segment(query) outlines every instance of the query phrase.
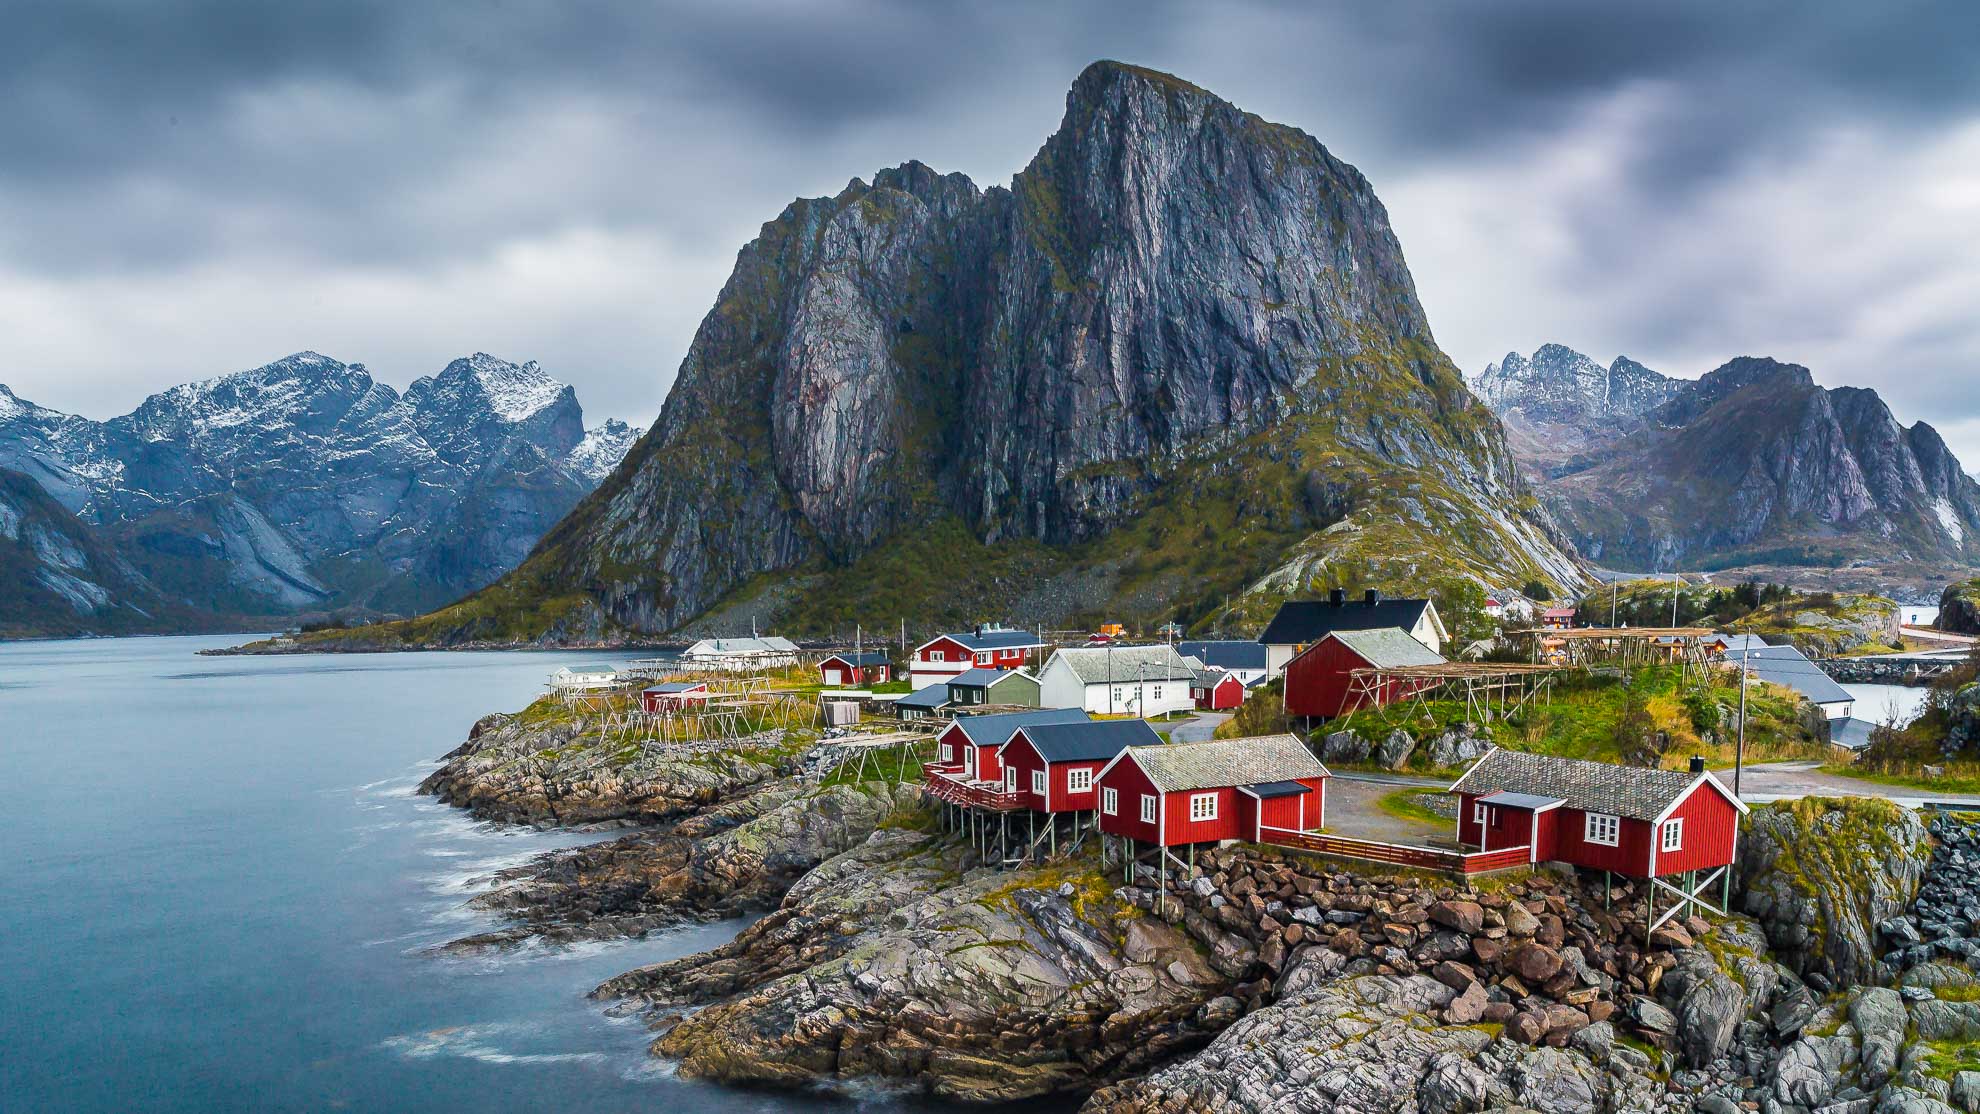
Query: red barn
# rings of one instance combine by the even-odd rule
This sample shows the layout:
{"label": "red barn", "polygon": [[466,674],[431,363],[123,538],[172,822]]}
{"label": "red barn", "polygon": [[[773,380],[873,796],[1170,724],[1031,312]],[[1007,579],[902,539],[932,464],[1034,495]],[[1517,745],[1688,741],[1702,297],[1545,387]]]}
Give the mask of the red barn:
{"label": "red barn", "polygon": [[1369,691],[1357,691],[1352,671],[1372,668],[1395,669],[1445,664],[1445,660],[1399,627],[1373,630],[1332,632],[1294,657],[1285,667],[1284,701],[1287,714],[1311,718],[1333,718],[1364,707],[1384,705],[1415,696],[1434,683],[1423,681],[1386,681]]}
{"label": "red barn", "polygon": [[1232,673],[1216,669],[1199,670],[1193,678],[1191,692],[1198,710],[1224,711],[1236,708],[1241,704],[1246,692],[1244,683]]}
{"label": "red barn", "polygon": [[641,706],[646,713],[653,714],[704,704],[713,696],[705,682],[667,682],[646,687],[641,693]]}
{"label": "red barn", "polygon": [[1450,788],[1461,800],[1457,831],[1460,844],[1488,851],[1530,845],[1534,862],[1558,861],[1637,878],[1656,878],[1728,867],[1735,859],[1739,818],[1749,810],[1695,758],[1690,771],[1649,769],[1522,753],[1493,748]]}
{"label": "red barn", "polygon": [[877,650],[855,654],[849,653],[831,655],[820,662],[821,682],[829,686],[854,686],[866,684],[883,684],[892,680],[892,665],[886,653]]}
{"label": "red barn", "polygon": [[1001,765],[1007,780],[1023,797],[1025,806],[1037,812],[1091,812],[1098,808],[1097,776],[1107,763],[1131,746],[1162,745],[1162,739],[1147,722],[1137,719],[1032,724],[1019,728],[1001,748]]}
{"label": "red barn", "polygon": [[1324,825],[1326,767],[1292,734],[1134,747],[1119,754],[1100,772],[1100,823],[1101,832],[1163,847],[1236,839],[1262,841],[1275,831],[1311,831]]}

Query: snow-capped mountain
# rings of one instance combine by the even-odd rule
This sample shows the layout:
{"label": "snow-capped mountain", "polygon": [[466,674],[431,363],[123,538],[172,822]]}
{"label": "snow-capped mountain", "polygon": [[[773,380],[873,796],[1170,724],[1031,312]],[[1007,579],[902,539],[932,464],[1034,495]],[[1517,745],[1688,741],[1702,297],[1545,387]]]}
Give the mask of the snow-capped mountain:
{"label": "snow-capped mountain", "polygon": [[430,608],[481,586],[520,562],[537,539],[615,466],[639,433],[616,419],[587,432],[575,393],[532,362],[517,365],[479,352],[415,382],[402,394],[372,379],[364,367],[305,351],[256,369],[176,387],[152,396],[130,413],[102,423],[39,407],[0,387],[0,466],[31,479],[134,578],[103,589],[114,596],[146,584],[167,601],[214,617],[257,616],[347,608],[394,611]]}

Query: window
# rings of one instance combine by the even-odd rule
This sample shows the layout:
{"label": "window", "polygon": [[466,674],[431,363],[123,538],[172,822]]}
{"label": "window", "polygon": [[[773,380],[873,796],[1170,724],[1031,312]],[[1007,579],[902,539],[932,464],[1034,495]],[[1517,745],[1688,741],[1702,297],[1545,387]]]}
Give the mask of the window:
{"label": "window", "polygon": [[1160,684],[1153,686],[1152,699],[1159,700],[1163,698],[1163,688]]}
{"label": "window", "polygon": [[1035,794],[1045,794],[1047,786],[1045,770],[1033,770],[1031,777],[1031,791]]}
{"label": "window", "polygon": [[1118,791],[1110,786],[1102,789],[1102,811],[1107,815],[1116,815],[1118,807]]}
{"label": "window", "polygon": [[1143,794],[1140,799],[1141,803],[1140,808],[1141,820],[1146,823],[1157,823],[1157,798],[1152,795]]}
{"label": "window", "polygon": [[1007,767],[1004,772],[1004,792],[1015,792],[1017,787],[1017,782],[1016,769]]}
{"label": "window", "polygon": [[1487,806],[1481,802],[1474,802],[1474,823],[1482,827],[1486,824],[1487,816]]}
{"label": "window", "polygon": [[954,749],[953,745],[948,743],[944,743],[941,748],[942,754],[942,762],[949,763],[955,761]]}
{"label": "window", "polygon": [[1189,814],[1191,821],[1202,821],[1215,820],[1217,816],[1217,793],[1198,793],[1191,796],[1189,806]]}
{"label": "window", "polygon": [[1118,702],[1124,700],[1123,690],[1119,687],[1114,687],[1112,691],[1112,700]]}
{"label": "window", "polygon": [[1614,815],[1595,813],[1587,813],[1584,818],[1584,840],[1589,843],[1610,846],[1617,846],[1619,841],[1619,818]]}
{"label": "window", "polygon": [[992,654],[985,652],[980,652],[975,655],[975,659],[978,664],[989,664],[992,659]]}
{"label": "window", "polygon": [[1666,852],[1675,852],[1682,849],[1682,837],[1683,819],[1673,819],[1665,823],[1662,830],[1661,851]]}
{"label": "window", "polygon": [[1090,768],[1075,768],[1067,771],[1067,787],[1069,792],[1086,792],[1092,790],[1093,772]]}

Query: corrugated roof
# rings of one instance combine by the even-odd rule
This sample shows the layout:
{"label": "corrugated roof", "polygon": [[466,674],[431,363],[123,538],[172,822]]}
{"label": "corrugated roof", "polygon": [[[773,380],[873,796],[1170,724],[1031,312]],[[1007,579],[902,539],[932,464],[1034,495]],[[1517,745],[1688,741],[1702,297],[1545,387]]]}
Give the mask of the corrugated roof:
{"label": "corrugated roof", "polygon": [[911,707],[939,708],[949,704],[947,682],[940,682],[923,687],[893,702],[896,707],[906,706]]}
{"label": "corrugated roof", "polygon": [[1852,701],[1853,697],[1817,665],[1793,646],[1771,646],[1731,656],[1733,661],[1744,660],[1751,675],[1756,679],[1791,688],[1815,704],[1828,704]]}
{"label": "corrugated roof", "polygon": [[1669,805],[1683,796],[1698,776],[1687,772],[1624,766],[1601,762],[1539,755],[1495,748],[1480,759],[1451,789],[1485,796],[1499,791],[1559,800],[1576,809],[1649,821],[1659,816]]}
{"label": "corrugated roof", "polygon": [[1184,641],[1176,644],[1177,651],[1182,655],[1196,658],[1207,665],[1223,669],[1234,670],[1246,669],[1263,670],[1267,668],[1267,651],[1265,645],[1256,641],[1223,640],[1219,641]]}
{"label": "corrugated roof", "polygon": [[592,664],[570,665],[561,667],[557,672],[582,673],[613,673],[617,670],[614,665],[593,663]]}
{"label": "corrugated roof", "polygon": [[1173,679],[1184,681],[1192,679],[1195,671],[1188,661],[1167,645],[1068,648],[1059,650],[1052,660],[1064,658],[1076,677],[1084,684],[1095,684]]}
{"label": "corrugated roof", "polygon": [[1270,799],[1304,794],[1312,792],[1311,788],[1298,781],[1281,781],[1241,786],[1244,791],[1260,799]]}
{"label": "corrugated roof", "polygon": [[1082,708],[1063,709],[1039,709],[1020,712],[996,713],[961,717],[955,721],[971,744],[979,746],[999,746],[1006,742],[1016,730],[1022,727],[1089,722],[1090,718]]}
{"label": "corrugated roof", "polygon": [[1219,787],[1233,787],[1330,776],[1326,768],[1301,740],[1288,734],[1137,747],[1130,755],[1159,790],[1172,792]]}
{"label": "corrugated roof", "polygon": [[1365,600],[1350,600],[1339,605],[1326,600],[1292,601],[1283,604],[1256,641],[1266,645],[1290,645],[1316,642],[1329,633],[1346,630],[1366,630],[1392,627],[1411,630],[1420,622],[1431,603],[1426,599],[1384,599],[1371,604]]}
{"label": "corrugated roof", "polygon": [[1162,739],[1146,721],[1134,719],[1023,725],[1019,729],[1047,762],[1093,761],[1111,759],[1129,746],[1162,745]]}
{"label": "corrugated roof", "polygon": [[1425,646],[1400,627],[1379,629],[1330,632],[1332,637],[1348,647],[1375,668],[1403,668],[1417,666],[1445,664],[1445,659]]}
{"label": "corrugated roof", "polygon": [[1015,670],[999,670],[982,667],[976,667],[964,671],[949,680],[948,684],[975,687],[987,687],[1014,675],[1019,675],[1021,671]]}

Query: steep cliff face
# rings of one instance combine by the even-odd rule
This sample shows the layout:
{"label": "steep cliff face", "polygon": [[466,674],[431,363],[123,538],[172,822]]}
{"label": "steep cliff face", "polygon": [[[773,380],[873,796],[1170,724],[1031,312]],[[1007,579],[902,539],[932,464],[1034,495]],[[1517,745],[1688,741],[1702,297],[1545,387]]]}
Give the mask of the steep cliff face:
{"label": "steep cliff face", "polygon": [[[1041,619],[1116,603],[1153,614],[1248,590],[1282,594],[1330,577],[1411,576],[1433,568],[1512,583],[1532,574],[1568,581],[1579,575],[1520,486],[1498,427],[1435,345],[1386,213],[1365,179],[1302,132],[1264,121],[1170,75],[1099,62],[1073,85],[1062,125],[1006,191],[908,163],[825,199],[795,201],[748,246],[692,344],[661,418],[619,473],[548,536],[524,570],[484,598],[410,628],[423,640],[571,630],[661,632],[766,588],[762,574],[805,577],[806,617],[895,619],[904,600],[856,574],[900,564],[917,537],[964,537],[963,549],[937,550],[950,599],[980,586],[1002,607],[1058,577],[1090,578],[1030,612]],[[1135,560],[1176,541],[1149,536],[1152,515],[1220,561],[1159,573]],[[1024,570],[999,586],[970,582],[971,570],[1018,563]]]}
{"label": "steep cliff face", "polygon": [[1934,430],[1924,422],[1905,428],[1872,389],[1819,387],[1807,368],[1766,358],[1736,358],[1694,382],[1663,380],[1663,387],[1629,393],[1629,404],[1602,409],[1581,393],[1563,404],[1558,377],[1529,374],[1509,358],[1480,376],[1481,393],[1502,413],[1520,455],[1546,476],[1542,490],[1578,547],[1590,558],[1619,568],[1726,567],[1751,564],[1832,567],[1862,560],[1968,567],[1980,561],[1980,491]]}
{"label": "steep cliff face", "polygon": [[[253,370],[180,386],[152,396],[128,414],[101,423],[35,406],[0,387],[0,464],[28,477],[75,519],[74,526],[161,597],[186,603],[179,613],[195,626],[238,625],[238,619],[350,606],[412,613],[460,597],[517,566],[538,538],[614,467],[634,436],[622,423],[586,432],[574,392],[539,369],[477,353],[413,383],[403,395],[373,380],[365,368],[306,351]],[[74,630],[73,616],[51,609],[51,630]],[[155,613],[157,601],[140,595],[119,600]],[[13,606],[26,615],[33,603],[22,594]],[[108,630],[128,628],[99,610]]]}
{"label": "steep cliff face", "polygon": [[0,637],[76,635],[90,633],[142,633],[170,629],[189,623],[188,610],[165,599],[126,561],[50,495],[35,478],[11,469],[0,468],[0,585]]}

